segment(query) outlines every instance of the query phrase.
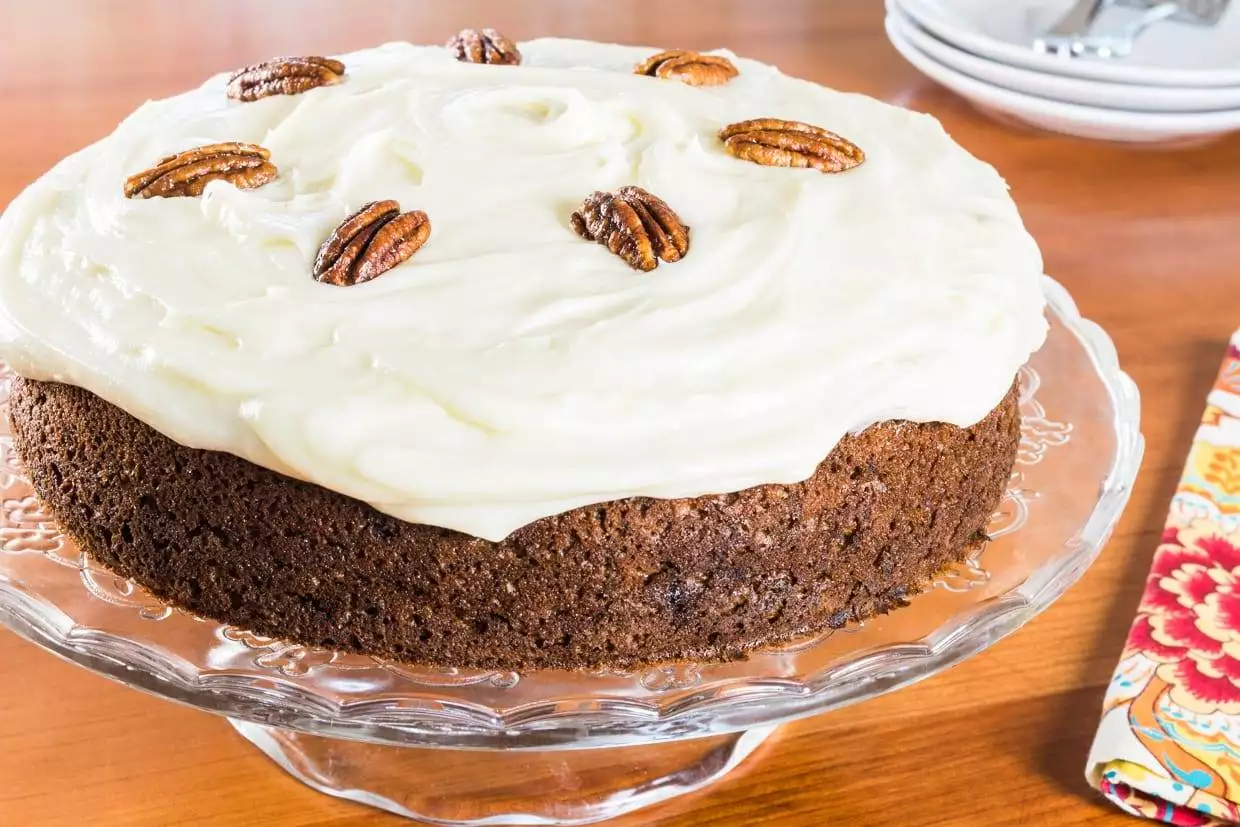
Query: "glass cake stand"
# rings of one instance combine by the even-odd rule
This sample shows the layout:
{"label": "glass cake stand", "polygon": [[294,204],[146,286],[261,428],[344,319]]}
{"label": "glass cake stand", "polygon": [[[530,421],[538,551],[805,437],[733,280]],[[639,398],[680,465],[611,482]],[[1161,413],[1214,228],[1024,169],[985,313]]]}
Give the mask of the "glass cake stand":
{"label": "glass cake stand", "polygon": [[[1022,442],[1011,485],[989,528],[993,538],[975,558],[947,571],[907,608],[853,628],[758,652],[745,661],[725,664],[670,664],[630,672],[480,671],[423,668],[273,640],[168,607],[131,583],[97,567],[62,534],[34,496],[5,428],[0,435],[0,623],[52,653],[137,689],[225,716],[237,731],[292,775],[317,790],[441,825],[578,824],[599,821],[703,787],[741,763],[781,723],[868,699],[927,677],[979,652],[1031,619],[1080,577],[1100,551],[1126,503],[1142,452],[1137,388],[1119,368],[1113,344],[1098,326],[1081,318],[1065,289],[1046,278],[1051,330],[1048,341],[1021,373]],[[8,378],[0,375],[0,400],[7,400]]]}

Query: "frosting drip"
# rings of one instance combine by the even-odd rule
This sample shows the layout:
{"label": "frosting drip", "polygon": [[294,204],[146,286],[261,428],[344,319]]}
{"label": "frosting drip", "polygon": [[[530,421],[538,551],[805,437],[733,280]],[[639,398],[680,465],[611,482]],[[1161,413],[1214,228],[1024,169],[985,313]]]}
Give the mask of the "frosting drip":
{"label": "frosting drip", "polygon": [[[343,56],[348,75],[340,85],[242,104],[225,97],[225,74],[184,95],[143,105],[110,136],[65,160],[16,199],[0,220],[0,356],[25,376],[83,386],[184,445],[222,451],[363,500],[386,513],[495,540],[531,521],[582,505],[632,496],[682,497],[805,480],[844,434],[892,417],[972,425],[994,408],[1045,333],[1039,254],[996,172],[954,144],[933,118],[784,76],[770,66],[736,58],[740,76],[724,86],[699,88],[631,73],[654,50],[556,39],[521,43],[524,66],[460,64],[444,49],[395,44]],[[636,183],[667,201],[693,230],[685,259],[645,274],[572,231],[568,218],[588,193]],[[384,199],[430,214],[435,234],[417,255],[372,282],[344,288],[316,283],[309,273],[319,245],[340,220],[365,202]],[[281,173],[273,183],[248,192],[214,181],[200,198],[127,200],[120,191],[126,177],[181,149],[230,139],[265,145]],[[867,163],[841,175],[763,166],[731,158],[715,137],[723,124],[770,115],[836,130],[863,148]]]}

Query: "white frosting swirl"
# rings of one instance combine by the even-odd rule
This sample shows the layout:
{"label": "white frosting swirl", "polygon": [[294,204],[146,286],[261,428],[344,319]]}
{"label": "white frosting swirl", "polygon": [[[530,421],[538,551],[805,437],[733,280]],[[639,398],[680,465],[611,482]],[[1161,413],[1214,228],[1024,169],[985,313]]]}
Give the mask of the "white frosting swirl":
{"label": "white frosting swirl", "polygon": [[[632,74],[632,66],[656,50],[562,40],[523,43],[524,66],[459,64],[443,49],[396,44],[343,56],[349,74],[341,85],[244,104],[226,99],[222,74],[190,93],[143,105],[110,136],[64,161],[20,196],[0,219],[0,356],[25,376],[80,385],[189,447],[221,450],[362,500],[402,519],[449,527],[493,541],[534,520],[578,506],[637,495],[680,497],[804,480],[845,433],[891,417],[972,425],[994,408],[1045,333],[1039,255],[997,173],[952,142],[933,118],[793,79],[754,61],[735,60],[742,74],[724,87],[701,88]],[[590,191],[640,184],[667,201],[692,228],[692,248],[683,260],[644,274],[572,232],[568,217]],[[360,204],[382,198],[430,213],[432,238],[412,259],[370,283],[344,288],[316,283],[309,274],[317,248],[333,227]],[[178,150],[231,139],[269,147],[280,178],[249,192],[215,181],[200,198],[126,200],[124,178]],[[715,135],[728,122],[767,116],[806,121],[839,132],[868,153],[862,167],[840,175],[757,165],[729,157]]]}

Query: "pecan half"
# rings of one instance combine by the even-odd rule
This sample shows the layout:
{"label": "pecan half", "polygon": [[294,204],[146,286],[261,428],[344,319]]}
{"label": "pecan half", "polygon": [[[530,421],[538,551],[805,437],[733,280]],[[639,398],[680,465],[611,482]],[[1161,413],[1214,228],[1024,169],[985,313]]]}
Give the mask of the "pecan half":
{"label": "pecan half", "polygon": [[707,86],[720,85],[728,82],[739,74],[734,64],[725,57],[682,50],[668,50],[652,56],[635,68],[637,74],[677,80],[693,86]]}
{"label": "pecan half", "polygon": [[420,211],[400,212],[399,204],[393,199],[367,203],[343,220],[320,247],[311,273],[317,281],[343,286],[361,283],[375,278],[411,257],[429,238],[431,227],[427,213]]}
{"label": "pecan half", "polygon": [[624,186],[614,194],[596,191],[586,198],[580,210],[571,215],[573,229],[585,239],[598,242],[623,259],[636,270],[649,271],[658,267],[658,258],[670,263],[680,260],[689,250],[689,228],[665,202],[644,189],[636,186]]}
{"label": "pecan half", "polygon": [[345,70],[344,64],[337,60],[319,56],[279,57],[238,69],[230,75],[227,88],[228,98],[249,102],[273,95],[295,95],[317,87],[336,84],[341,81]]}
{"label": "pecan half", "polygon": [[123,191],[127,198],[200,196],[209,182],[222,178],[240,189],[252,189],[267,183],[277,177],[277,168],[269,160],[270,152],[261,146],[245,143],[230,142],[207,145],[188,150],[163,158],[152,168],[127,178]]}
{"label": "pecan half", "polygon": [[860,165],[865,159],[865,153],[850,141],[830,131],[801,122],[766,118],[734,123],[720,130],[719,135],[728,151],[736,157],[763,165],[804,168],[809,167],[825,173],[841,172]]}
{"label": "pecan half", "polygon": [[446,43],[446,47],[454,52],[458,61],[484,64],[503,64],[516,65],[521,63],[521,54],[516,44],[491,27],[480,30],[464,29]]}

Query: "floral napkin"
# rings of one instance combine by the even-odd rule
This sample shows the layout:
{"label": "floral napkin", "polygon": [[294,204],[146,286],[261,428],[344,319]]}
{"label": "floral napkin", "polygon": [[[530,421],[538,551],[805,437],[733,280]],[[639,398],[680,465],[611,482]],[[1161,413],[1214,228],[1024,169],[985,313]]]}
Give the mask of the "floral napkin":
{"label": "floral napkin", "polygon": [[1210,395],[1149,574],[1139,611],[1105,698],[1103,717],[1087,762],[1087,778],[1113,802],[1129,813],[1177,825],[1240,824],[1240,334],[1237,330]]}

